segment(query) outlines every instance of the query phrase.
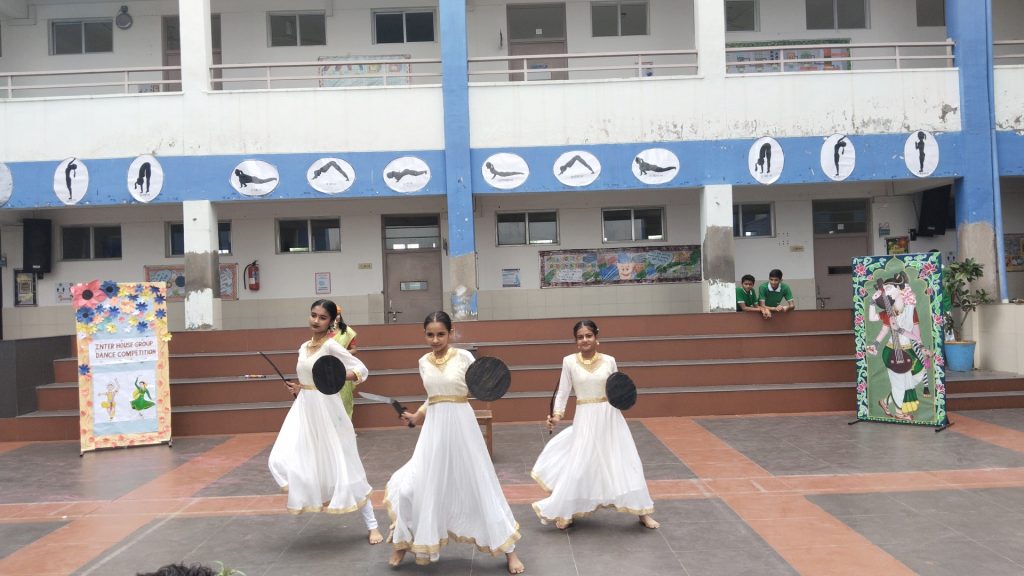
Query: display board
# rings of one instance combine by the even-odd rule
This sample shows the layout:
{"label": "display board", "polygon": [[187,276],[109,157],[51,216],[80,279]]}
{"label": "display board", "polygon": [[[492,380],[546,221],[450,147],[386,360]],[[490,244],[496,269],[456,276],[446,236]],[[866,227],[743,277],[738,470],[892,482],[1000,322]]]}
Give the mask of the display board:
{"label": "display board", "polygon": [[585,249],[546,251],[539,252],[541,262],[540,271],[542,288],[557,287],[636,284],[691,282],[699,282],[701,278],[701,254],[699,244],[670,246]]}
{"label": "display board", "polygon": [[[146,282],[162,282],[167,284],[166,298],[170,301],[183,301],[186,294],[185,285],[185,267],[178,265],[144,266]],[[237,264],[233,263],[219,264],[220,299],[225,300],[237,300]]]}

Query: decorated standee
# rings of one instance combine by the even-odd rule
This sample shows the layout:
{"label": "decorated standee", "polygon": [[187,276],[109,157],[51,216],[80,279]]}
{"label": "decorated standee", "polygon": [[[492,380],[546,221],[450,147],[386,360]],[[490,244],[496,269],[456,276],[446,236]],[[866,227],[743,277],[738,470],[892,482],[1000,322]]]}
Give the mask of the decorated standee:
{"label": "decorated standee", "polygon": [[167,327],[166,286],[161,282],[120,283],[97,280],[72,286],[72,293],[76,316],[79,386],[81,452],[104,448],[171,442],[171,409],[169,384],[168,345],[171,335]]}
{"label": "decorated standee", "polygon": [[943,346],[943,323],[941,269],[941,253],[853,257],[853,297],[856,346],[858,419],[931,426],[943,429],[949,425],[946,409]]}

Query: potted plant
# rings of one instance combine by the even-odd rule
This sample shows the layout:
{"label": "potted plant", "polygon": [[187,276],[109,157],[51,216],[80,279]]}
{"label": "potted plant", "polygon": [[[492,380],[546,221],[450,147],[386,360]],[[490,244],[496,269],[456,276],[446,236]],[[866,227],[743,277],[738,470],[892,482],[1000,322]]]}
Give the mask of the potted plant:
{"label": "potted plant", "polygon": [[[962,335],[963,326],[969,314],[982,304],[992,301],[984,289],[972,289],[970,285],[973,281],[983,276],[983,265],[969,258],[961,262],[952,262],[942,270],[942,283],[944,292],[943,305],[943,321],[947,331],[952,333],[953,339],[945,342],[945,352],[948,369],[955,371],[972,371],[974,366],[975,341],[963,340]],[[959,323],[953,312],[958,311]]]}

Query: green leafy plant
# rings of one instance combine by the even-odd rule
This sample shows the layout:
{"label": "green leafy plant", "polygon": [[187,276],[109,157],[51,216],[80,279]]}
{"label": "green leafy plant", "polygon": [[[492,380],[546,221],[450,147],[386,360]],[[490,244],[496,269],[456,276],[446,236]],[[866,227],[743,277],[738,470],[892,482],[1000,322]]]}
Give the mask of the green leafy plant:
{"label": "green leafy plant", "polygon": [[[949,304],[943,309],[944,324],[952,330],[955,341],[961,341],[963,326],[969,314],[981,304],[988,303],[992,301],[984,289],[973,289],[969,284],[983,276],[983,265],[969,258],[961,262],[953,262],[945,267],[942,272],[942,281],[945,298]],[[954,313],[959,310],[959,323],[955,320]]]}

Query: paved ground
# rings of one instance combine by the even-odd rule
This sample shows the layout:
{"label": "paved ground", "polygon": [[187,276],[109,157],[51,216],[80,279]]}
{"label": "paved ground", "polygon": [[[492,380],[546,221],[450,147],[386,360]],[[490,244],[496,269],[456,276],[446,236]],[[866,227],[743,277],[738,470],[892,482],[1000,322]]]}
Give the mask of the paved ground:
{"label": "paved ground", "polygon": [[[633,517],[606,510],[580,520],[567,533],[538,523],[529,505],[543,494],[529,478],[529,469],[548,437],[539,425],[494,425],[495,467],[524,534],[518,549],[529,573],[541,576],[792,574],[1024,574],[1024,409],[953,413],[954,426],[938,435],[930,429],[863,422],[849,427],[850,414],[645,419],[631,422],[663,529],[643,530]],[[425,568],[409,562],[394,570],[386,565],[388,546],[369,546],[357,515],[288,514],[265,465],[273,434],[178,438],[173,445],[102,451],[79,457],[77,443],[0,443],[0,575],[131,575],[173,562],[225,564],[251,575],[453,575],[504,574],[504,562],[455,543],[443,550],[441,562]],[[381,490],[390,474],[410,456],[417,432],[397,429],[361,431],[360,448],[371,484]],[[378,491],[374,493],[380,523],[388,524]]]}

